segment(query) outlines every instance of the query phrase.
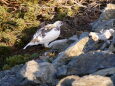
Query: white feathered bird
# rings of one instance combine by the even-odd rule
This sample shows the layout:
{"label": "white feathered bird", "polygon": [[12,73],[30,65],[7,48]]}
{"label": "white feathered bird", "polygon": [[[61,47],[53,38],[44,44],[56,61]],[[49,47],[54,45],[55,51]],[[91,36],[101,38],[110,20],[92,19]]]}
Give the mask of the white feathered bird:
{"label": "white feathered bird", "polygon": [[60,30],[61,28],[59,27],[63,25],[63,22],[61,21],[57,21],[53,24],[49,24],[39,29],[34,35],[32,39],[23,49],[25,49],[29,46],[35,45],[42,44],[46,47],[50,47],[47,45],[52,41],[58,38],[60,34]]}

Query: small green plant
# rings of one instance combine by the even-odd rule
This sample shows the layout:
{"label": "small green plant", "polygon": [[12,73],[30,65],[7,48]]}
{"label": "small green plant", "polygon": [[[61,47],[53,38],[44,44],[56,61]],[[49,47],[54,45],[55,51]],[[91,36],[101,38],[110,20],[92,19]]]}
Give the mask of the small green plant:
{"label": "small green plant", "polygon": [[0,59],[3,59],[11,54],[12,48],[3,44],[0,44]]}
{"label": "small green plant", "polygon": [[34,53],[29,57],[33,58],[37,58],[39,55],[38,53]]}
{"label": "small green plant", "polygon": [[28,54],[20,55],[8,56],[10,57],[6,58],[5,63],[7,64],[3,64],[5,65],[1,68],[3,69],[8,69],[16,65],[25,63],[26,62],[32,59],[38,58],[39,54],[37,53],[33,53],[32,55]]}
{"label": "small green plant", "polygon": [[2,69],[3,70],[7,70],[11,68],[8,64],[5,64]]}

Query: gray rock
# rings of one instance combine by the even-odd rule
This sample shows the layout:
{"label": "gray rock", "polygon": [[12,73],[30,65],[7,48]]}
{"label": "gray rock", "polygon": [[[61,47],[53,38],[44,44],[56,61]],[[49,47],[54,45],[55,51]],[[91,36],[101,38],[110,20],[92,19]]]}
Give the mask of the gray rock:
{"label": "gray rock", "polygon": [[74,35],[67,40],[79,41],[78,40],[78,36],[76,35]]}
{"label": "gray rock", "polygon": [[112,41],[108,49],[110,52],[115,52],[115,45],[114,47],[115,43],[115,32],[114,32]]}
{"label": "gray rock", "polygon": [[86,53],[90,51],[93,51],[99,49],[99,48],[101,45],[101,44],[96,42],[90,38],[86,44],[83,51],[85,52],[83,53]]}
{"label": "gray rock", "polygon": [[103,20],[115,19],[115,4],[107,4],[107,8],[106,6],[105,8],[100,16],[100,19]]}
{"label": "gray rock", "polygon": [[8,76],[3,77],[5,78],[0,79],[0,86],[15,86],[20,82],[18,82],[16,77],[12,75],[8,75]]}
{"label": "gray rock", "polygon": [[57,40],[50,43],[49,46],[52,50],[55,49],[59,51],[60,52],[65,50],[68,46],[74,42],[76,41],[74,40],[63,39],[61,40]]}
{"label": "gray rock", "polygon": [[109,30],[104,30],[99,33],[95,32],[90,32],[89,36],[90,34],[90,38],[91,36],[93,40],[96,41],[102,40],[105,41],[109,39],[113,36],[113,34],[115,31],[115,30],[111,29],[107,29]]}
{"label": "gray rock", "polygon": [[0,79],[4,77],[9,75],[13,75],[17,74],[18,71],[22,68],[23,64],[19,65],[17,65],[11,69],[10,70],[0,71]]}
{"label": "gray rock", "polygon": [[84,32],[80,35],[79,39],[81,39],[85,37],[88,37],[89,36],[89,32]]}
{"label": "gray rock", "polygon": [[52,64],[51,64],[47,62],[42,62],[40,63],[34,60],[27,62],[20,71],[20,74],[27,79],[27,80],[32,81],[36,83],[42,84],[45,83],[51,83],[52,84],[53,83],[54,85],[55,81],[55,75],[56,71]]}
{"label": "gray rock", "polygon": [[67,66],[65,65],[60,66],[62,67],[57,68],[57,73],[56,74],[58,78],[62,77],[67,75]]}
{"label": "gray rock", "polygon": [[85,37],[80,40],[76,42],[71,45],[70,46],[70,47],[65,50],[65,51],[60,53],[57,58],[53,61],[53,64],[55,67],[66,64],[68,61],[69,59],[70,61],[73,57],[74,56],[78,56],[83,53],[83,50],[85,46],[89,39],[89,37]]}
{"label": "gray rock", "polygon": [[111,76],[111,80],[113,81],[114,85],[115,86],[115,74]]}
{"label": "gray rock", "polygon": [[112,68],[102,69],[91,74],[95,75],[99,75],[104,76],[111,75],[115,74],[115,67]]}
{"label": "gray rock", "polygon": [[96,21],[90,25],[92,25],[92,30],[98,32],[99,32],[106,29],[114,29],[115,31],[115,19],[112,19],[103,21],[100,20]]}
{"label": "gray rock", "polygon": [[73,74],[77,75],[80,74],[78,75],[90,74],[95,72],[100,69],[115,67],[115,61],[114,63],[115,59],[115,54],[111,54],[102,52],[90,52],[85,54],[84,54],[76,57],[69,62],[67,66],[67,70],[68,72],[67,73],[68,75]]}
{"label": "gray rock", "polygon": [[22,68],[23,65],[18,65],[14,67],[10,70],[1,71],[0,74],[0,86],[19,86],[19,83],[20,85],[22,78],[23,80],[22,76],[21,78],[18,77],[21,77],[17,75],[18,71]]}
{"label": "gray rock", "polygon": [[65,53],[65,55],[69,57],[78,56],[83,53],[83,50],[86,44],[89,40],[89,37],[85,37],[76,42],[71,45],[70,46],[68,49],[66,49],[64,53]]}
{"label": "gray rock", "polygon": [[74,81],[78,81],[80,78],[80,77],[73,75],[69,76],[68,76],[60,80],[58,84],[55,86],[72,86],[72,84]]}
{"label": "gray rock", "polygon": [[100,18],[96,21],[92,23],[91,22],[92,30],[93,30],[97,32],[98,32],[105,29],[111,29],[109,28],[115,29],[115,15],[114,17],[115,13],[115,4],[107,4],[107,6],[104,10],[100,16]]}
{"label": "gray rock", "polygon": [[59,52],[63,51],[68,47],[70,47],[68,46],[76,41],[78,41],[78,39],[77,35],[73,35],[73,36],[67,39],[63,39],[54,41],[49,44],[49,46],[50,48],[58,50]]}
{"label": "gray rock", "polygon": [[87,75],[89,76],[85,76],[81,78],[80,79],[73,82],[71,86],[114,86],[113,83],[110,78],[97,75]]}

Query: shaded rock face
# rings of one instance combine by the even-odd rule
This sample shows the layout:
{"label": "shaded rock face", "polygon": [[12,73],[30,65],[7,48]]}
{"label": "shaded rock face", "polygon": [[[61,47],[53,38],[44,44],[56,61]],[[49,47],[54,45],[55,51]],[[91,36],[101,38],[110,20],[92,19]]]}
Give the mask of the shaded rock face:
{"label": "shaded rock face", "polygon": [[115,45],[114,47],[115,43],[115,33],[114,31],[112,42],[109,47],[109,51],[114,52],[115,52]]}
{"label": "shaded rock face", "polygon": [[55,86],[113,86],[113,84],[110,78],[97,75],[89,75],[82,77],[80,77],[73,75],[69,76],[68,76],[60,80],[58,84]]}
{"label": "shaded rock face", "polygon": [[109,28],[115,29],[115,4],[108,4],[106,8],[104,10],[100,16],[100,18],[96,21],[92,23],[91,22],[92,30],[93,30],[98,32],[104,29],[111,29]]}
{"label": "shaded rock face", "polygon": [[114,86],[115,86],[115,74],[111,76],[112,82],[113,80]]}
{"label": "shaded rock face", "polygon": [[113,68],[102,69],[93,73],[95,75],[107,76],[107,75],[111,76],[109,75],[114,75],[115,73],[115,67],[111,67]]}
{"label": "shaded rock face", "polygon": [[22,67],[24,65],[20,65],[16,66],[10,70],[8,70],[0,72],[0,86],[16,86],[20,85],[20,84],[22,80],[22,78],[19,78],[21,77],[17,74]]}
{"label": "shaded rock face", "polygon": [[76,75],[80,74],[79,75],[89,74],[94,72],[100,69],[108,68],[111,67],[115,67],[115,61],[114,63],[115,59],[115,54],[111,54],[99,52],[92,52],[88,53],[81,55],[77,57],[76,57],[69,62],[67,66],[68,66],[67,69],[68,73],[67,71],[67,74],[78,74]]}
{"label": "shaded rock face", "polygon": [[92,30],[97,32],[101,32],[99,31],[106,29],[111,29],[109,28],[115,29],[115,19],[111,19],[109,20],[105,20],[103,21],[99,20],[93,23],[92,26]]}

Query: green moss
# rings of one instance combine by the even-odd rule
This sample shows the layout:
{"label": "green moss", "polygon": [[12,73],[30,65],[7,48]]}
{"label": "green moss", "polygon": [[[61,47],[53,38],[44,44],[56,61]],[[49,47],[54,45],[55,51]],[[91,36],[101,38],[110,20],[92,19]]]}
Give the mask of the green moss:
{"label": "green moss", "polygon": [[36,58],[40,55],[37,53],[35,53],[31,55],[31,58]]}
{"label": "green moss", "polygon": [[7,58],[6,59],[6,63],[11,66],[13,66],[17,64],[20,64],[24,62],[24,58],[27,56],[18,55],[14,55],[16,56],[11,56]]}
{"label": "green moss", "polygon": [[8,56],[10,57],[6,58],[5,63],[7,64],[3,64],[5,65],[1,68],[3,69],[7,69],[11,68],[16,65],[25,63],[26,62],[32,59],[38,58],[39,54],[37,53],[33,53],[32,55],[28,54],[20,55]]}
{"label": "green moss", "polygon": [[7,70],[11,68],[8,64],[5,64],[2,69],[3,70]]}
{"label": "green moss", "polygon": [[12,48],[8,46],[3,43],[0,43],[0,70],[1,70],[3,65],[4,65],[6,57],[10,56],[12,52]]}
{"label": "green moss", "polygon": [[12,50],[12,48],[8,46],[1,43],[0,46],[0,59],[4,58],[3,59],[5,58],[3,57],[6,57],[10,55]]}

